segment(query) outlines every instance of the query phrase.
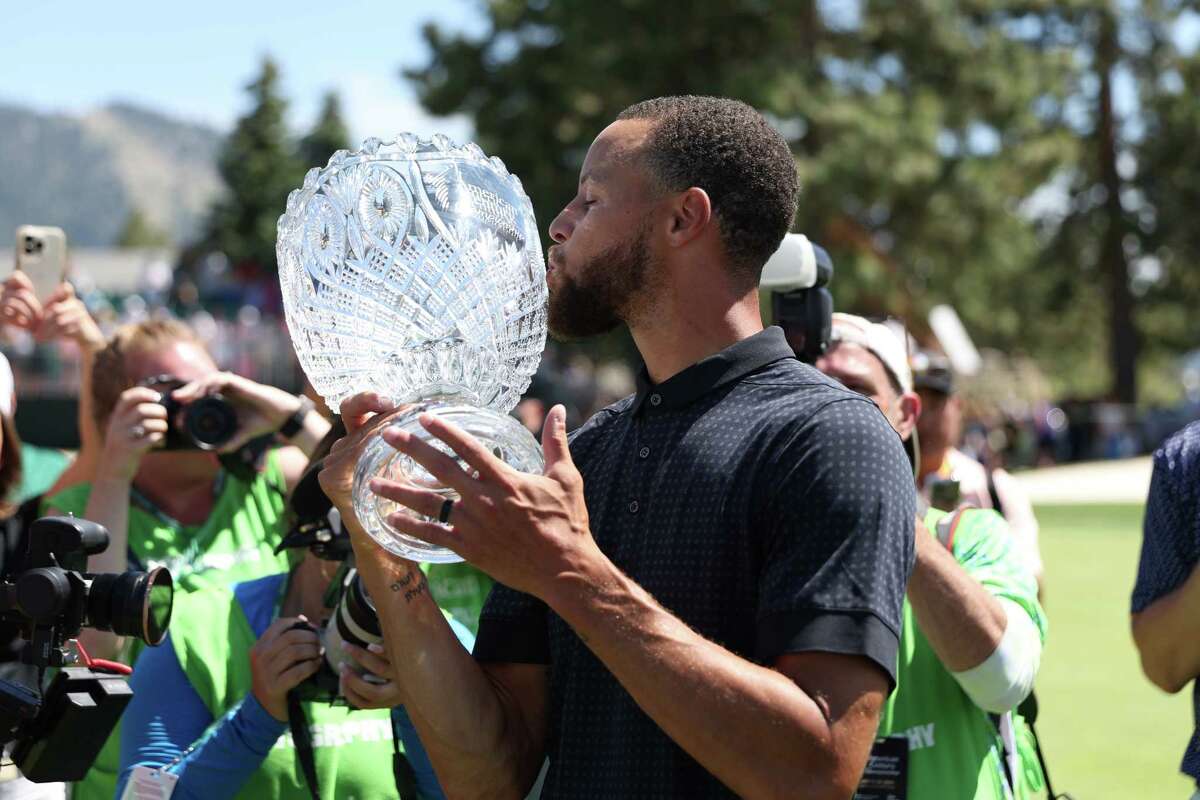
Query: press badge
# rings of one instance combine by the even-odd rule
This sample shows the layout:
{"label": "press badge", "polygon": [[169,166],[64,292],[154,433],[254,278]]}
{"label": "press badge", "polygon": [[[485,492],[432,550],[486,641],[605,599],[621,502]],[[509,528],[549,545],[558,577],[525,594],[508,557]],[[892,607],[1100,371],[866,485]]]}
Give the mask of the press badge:
{"label": "press badge", "polygon": [[909,746],[908,737],[904,735],[896,735],[876,740],[872,747],[867,764],[857,791],[853,796],[854,800],[906,800],[907,786],[908,750]]}
{"label": "press badge", "polygon": [[170,773],[158,768],[152,768],[144,766],[138,766],[133,769],[120,800],[169,800],[179,779],[177,775]]}

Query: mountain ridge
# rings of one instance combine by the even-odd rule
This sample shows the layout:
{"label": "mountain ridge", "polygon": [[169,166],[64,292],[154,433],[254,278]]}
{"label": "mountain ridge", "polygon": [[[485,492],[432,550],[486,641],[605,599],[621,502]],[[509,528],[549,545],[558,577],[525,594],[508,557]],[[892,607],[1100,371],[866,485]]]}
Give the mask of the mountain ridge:
{"label": "mountain ridge", "polygon": [[83,114],[38,111],[0,99],[0,244],[22,223],[62,226],[73,246],[107,246],[114,245],[131,211],[135,208],[177,244],[186,244],[201,230],[208,208],[224,188],[215,164],[224,135],[215,129],[126,102],[113,102]]}

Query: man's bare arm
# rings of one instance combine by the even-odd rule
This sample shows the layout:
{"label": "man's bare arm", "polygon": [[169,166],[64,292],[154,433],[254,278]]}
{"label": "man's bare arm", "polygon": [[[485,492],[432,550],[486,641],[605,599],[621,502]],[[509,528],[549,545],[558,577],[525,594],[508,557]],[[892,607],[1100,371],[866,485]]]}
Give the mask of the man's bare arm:
{"label": "man's bare arm", "polygon": [[1139,653],[1144,673],[1157,686],[1170,693],[1177,693],[1200,673],[1200,566],[1196,566],[1181,586],[1151,603],[1140,612],[1132,615],[1132,634]]}
{"label": "man's bare arm", "polygon": [[[547,676],[545,667],[534,665],[481,665],[461,646],[431,594],[425,576],[416,564],[392,556],[370,540],[354,516],[350,495],[354,467],[362,448],[384,421],[391,407],[376,396],[359,395],[342,405],[342,416],[350,432],[325,459],[320,477],[322,488],[339,509],[352,537],[358,568],[377,609],[388,655],[405,699],[405,706],[447,795],[456,798],[489,797],[522,798],[533,783],[544,758]],[[368,425],[370,412],[380,416]]]}

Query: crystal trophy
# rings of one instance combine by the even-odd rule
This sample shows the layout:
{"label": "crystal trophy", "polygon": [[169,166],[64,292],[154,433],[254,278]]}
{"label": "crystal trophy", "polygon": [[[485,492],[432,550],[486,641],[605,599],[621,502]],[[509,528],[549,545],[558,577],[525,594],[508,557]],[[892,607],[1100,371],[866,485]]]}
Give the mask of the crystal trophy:
{"label": "crystal trophy", "polygon": [[[372,390],[398,404],[415,404],[391,421],[453,456],[448,447],[427,434],[416,418],[423,410],[435,413],[467,430],[503,461],[523,472],[541,472],[541,450],[531,433],[509,414],[535,373],[545,344],[547,289],[540,239],[530,200],[499,159],[487,157],[476,144],[459,146],[441,134],[425,140],[407,132],[388,142],[368,138],[356,152],[337,151],[325,167],[309,170],[300,189],[292,192],[278,224],[277,256],[286,320],[297,357],[311,384],[333,410],[352,394]],[[416,463],[376,436],[360,458],[354,477],[353,502],[359,522],[377,543],[396,555],[423,562],[461,561],[458,555],[395,530],[385,519],[393,511],[413,512],[370,492],[366,484],[374,476],[407,481],[452,498],[456,495]]]}

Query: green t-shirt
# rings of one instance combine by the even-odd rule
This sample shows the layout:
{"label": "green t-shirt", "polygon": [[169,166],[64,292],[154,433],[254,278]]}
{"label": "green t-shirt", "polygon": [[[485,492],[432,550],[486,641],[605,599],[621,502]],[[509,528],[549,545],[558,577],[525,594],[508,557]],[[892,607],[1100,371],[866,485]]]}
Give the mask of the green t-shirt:
{"label": "green t-shirt", "polygon": [[[132,498],[128,514],[128,544],[131,555],[129,569],[145,569],[162,565],[170,571],[176,588],[176,609],[182,601],[182,594],[206,587],[219,587],[290,570],[293,555],[273,553],[282,538],[280,521],[285,507],[286,485],[276,450],[268,451],[263,469],[247,482],[222,471],[216,501],[206,522],[183,526],[137,497]],[[119,758],[120,727],[118,723],[86,778],[73,786],[73,800],[111,800],[116,788]],[[67,488],[44,501],[46,507],[83,517],[92,485],[80,484]],[[144,645],[138,640],[128,637],[122,660],[132,665]],[[178,630],[176,611],[172,616],[171,632]]]}
{"label": "green t-shirt", "polygon": [[493,583],[492,579],[477,568],[465,562],[441,564],[422,564],[435,602],[445,611],[451,614],[474,634],[478,633],[478,624],[480,613]]}
{"label": "green t-shirt", "polygon": [[[170,639],[181,668],[215,720],[220,719],[251,692],[252,683],[249,653],[258,638],[231,588],[223,587],[188,593],[180,598],[174,610]],[[390,710],[355,710],[319,702],[302,703],[313,737],[315,766],[322,798],[380,798],[396,796],[392,764],[393,738]],[[258,770],[252,774],[235,797],[307,800],[310,796],[290,734],[284,734],[274,745]],[[287,581],[279,579],[279,595],[285,590]]]}
{"label": "green t-shirt", "polygon": [[[897,685],[883,709],[878,736],[905,735],[908,740],[908,800],[1001,800],[1012,797],[1006,776],[1003,743],[992,717],[973,703],[940,661],[915,622],[912,608],[906,598],[903,609],[903,623],[898,656]],[[951,541],[951,551],[960,565],[995,597],[1016,603],[1030,614],[1044,640],[1047,622],[1037,598],[1037,582],[1016,549],[1004,518],[991,510],[969,509],[962,514]],[[1022,799],[1043,788],[1044,782],[1034,754],[1027,725],[1013,712],[1019,775],[1015,797]],[[924,521],[932,533],[945,513],[931,508]]]}
{"label": "green t-shirt", "polygon": [[[135,491],[132,495],[128,516],[128,545],[131,556],[129,569],[140,569],[162,566],[170,570],[176,590],[191,591],[201,587],[228,585],[261,576],[287,571],[293,562],[287,553],[275,555],[274,550],[283,537],[280,527],[287,491],[277,451],[267,452],[264,468],[249,481],[241,480],[223,471],[219,474],[216,499],[211,513],[202,524],[184,525],[157,510]],[[45,500],[45,507],[83,517],[92,487],[86,483],[69,487]]]}

